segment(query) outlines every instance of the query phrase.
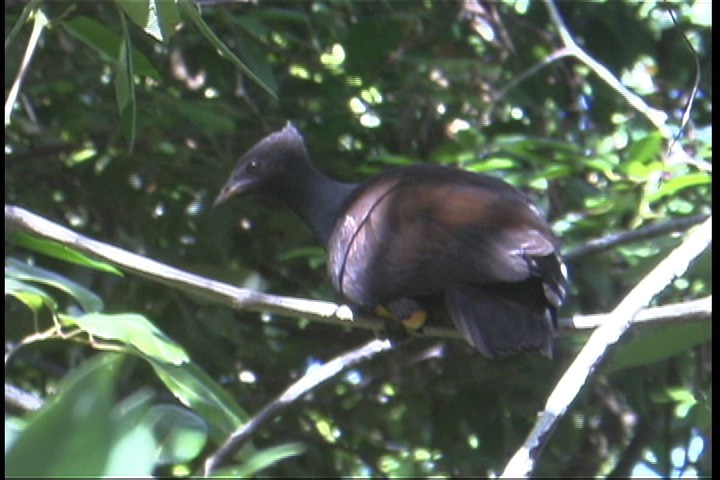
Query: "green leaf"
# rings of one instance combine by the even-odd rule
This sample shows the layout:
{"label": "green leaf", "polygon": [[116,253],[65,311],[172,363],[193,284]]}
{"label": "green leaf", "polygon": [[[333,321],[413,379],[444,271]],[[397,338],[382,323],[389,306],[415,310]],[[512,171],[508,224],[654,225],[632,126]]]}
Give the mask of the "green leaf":
{"label": "green leaf", "polygon": [[172,393],[185,405],[202,416],[210,428],[210,435],[214,442],[221,443],[249,417],[225,390],[196,365],[192,363],[187,363],[180,365],[173,365],[163,362],[158,362],[150,358],[150,363],[158,376]]}
{"label": "green leaf", "polygon": [[653,192],[646,197],[649,202],[653,202],[667,196],[672,196],[684,189],[704,185],[710,185],[712,182],[712,177],[703,171],[675,177],[663,182],[658,190]]}
{"label": "green leaf", "polygon": [[701,343],[712,340],[712,327],[710,322],[692,322],[672,325],[644,330],[630,336],[631,340],[616,349],[608,365],[608,370],[612,371],[650,364],[679,354],[688,350]]}
{"label": "green leaf", "polygon": [[104,474],[105,465],[109,457],[112,444],[113,428],[108,423],[112,404],[114,379],[123,356],[115,354],[103,354],[86,362],[63,381],[56,397],[33,415],[28,425],[6,453],[5,476],[10,477],[18,476],[38,478],[51,476],[88,477],[98,477]]}
{"label": "green leaf", "polygon": [[236,132],[237,128],[233,120],[229,117],[227,112],[220,109],[214,104],[205,100],[199,101],[184,100],[186,101],[176,103],[173,107],[178,114],[183,116],[201,128],[221,134],[232,134]]}
{"label": "green leaf", "polygon": [[[155,465],[155,453],[158,448],[158,443],[155,438],[150,427],[142,421],[150,408],[150,403],[154,395],[147,390],[140,390],[113,407],[108,421],[115,427],[112,446],[109,457],[104,470],[104,477],[147,477],[152,471]],[[131,463],[127,459],[132,459]]]}
{"label": "green leaf", "polygon": [[466,168],[468,170],[477,173],[481,173],[500,170],[507,170],[517,168],[517,161],[513,159],[505,157],[505,158],[496,157],[474,163]]}
{"label": "green leaf", "polygon": [[620,179],[620,177],[615,171],[618,166],[618,160],[616,156],[607,154],[605,155],[587,158],[583,158],[580,160],[581,164],[594,171],[599,171],[608,179],[612,181],[616,181]]}
{"label": "green leaf", "polygon": [[630,145],[627,150],[626,155],[630,162],[637,162],[643,164],[647,164],[659,159],[663,145],[664,140],[662,134],[658,131],[654,131],[635,142]]}
{"label": "green leaf", "polygon": [[[102,60],[109,63],[115,64],[118,53],[120,49],[121,38],[105,26],[93,19],[82,16],[78,16],[62,23],[63,26],[68,33],[95,50]],[[159,74],[145,55],[141,52],[137,50],[133,50],[132,59],[134,72],[139,75],[149,77],[157,81],[161,79]]]}
{"label": "green leaf", "polygon": [[299,247],[288,250],[277,258],[281,262],[285,262],[299,258],[307,258],[312,268],[317,268],[326,263],[326,255],[325,250],[321,247]]}
{"label": "green leaf", "polygon": [[51,296],[47,295],[44,291],[29,284],[21,281],[15,278],[9,278],[5,277],[5,295],[10,295],[16,298],[24,304],[31,310],[35,312],[39,311],[44,305],[53,311],[57,308],[57,304]]}
{"label": "green leaf", "polygon": [[132,51],[130,47],[130,36],[125,24],[123,21],[123,31],[124,35],[120,43],[116,64],[115,88],[119,114],[124,134],[128,140],[129,150],[132,150],[135,141],[136,125],[136,108],[135,91],[132,64]]}
{"label": "green leaf", "polygon": [[28,249],[71,263],[113,274],[123,276],[122,272],[113,266],[105,262],[95,260],[67,246],[52,240],[48,240],[30,235],[23,232],[11,231],[7,237],[10,242]]}
{"label": "green leaf", "polygon": [[382,154],[374,156],[370,159],[370,162],[379,163],[385,166],[404,166],[411,165],[416,162],[414,159],[408,156],[402,155]]}
{"label": "green leaf", "polygon": [[627,160],[621,164],[621,168],[628,176],[636,181],[645,181],[654,171],[663,169],[664,166],[660,158],[661,151],[664,140],[659,132],[649,134],[633,144],[627,149],[626,156]]}
{"label": "green leaf", "polygon": [[712,403],[712,387],[710,384],[705,393],[701,398],[692,408],[690,414],[692,419],[700,429],[712,429],[712,411],[711,407]]}
{"label": "green leaf", "polygon": [[189,358],[183,348],[168,337],[158,329],[144,316],[131,313],[113,314],[92,313],[80,316],[59,315],[60,320],[65,324],[73,324],[92,335],[107,340],[119,342],[131,347],[155,361],[178,365],[189,362]]}
{"label": "green leaf", "polygon": [[[293,22],[302,25],[308,25],[310,21],[310,16],[303,12],[288,8],[265,8],[258,11],[257,16],[274,22]],[[318,8],[322,8],[319,5]]]}
{"label": "green leaf", "polygon": [[177,0],[155,0],[157,20],[166,43],[179,27],[181,23],[181,16],[177,4]]}
{"label": "green leaf", "polygon": [[193,412],[175,405],[163,404],[151,407],[145,415],[142,422],[152,433],[157,442],[158,447],[154,453],[154,461],[156,465],[171,465],[189,462],[196,458],[201,452],[207,442],[208,434],[208,427],[205,421]]}
{"label": "green leaf", "polygon": [[82,286],[62,276],[36,266],[32,266],[13,258],[7,258],[5,274],[7,279],[8,277],[29,282],[39,283],[51,286],[60,290],[72,296],[80,305],[84,312],[97,312],[103,309],[103,303],[99,296]]}
{"label": "green leaf", "polygon": [[143,1],[135,0],[116,0],[116,4],[139,26],[149,35],[161,42],[168,43],[169,39],[175,31],[180,22],[180,18],[177,6],[175,0],[147,0]]}
{"label": "green leaf", "polygon": [[264,50],[260,48],[255,44],[245,40],[242,36],[239,35],[234,39],[238,46],[240,56],[244,61],[249,69],[256,75],[260,82],[273,92],[277,92],[277,83],[272,71],[272,69]]}
{"label": "green leaf", "polygon": [[184,12],[198,28],[206,38],[220,53],[220,55],[228,59],[252,80],[255,82],[275,99],[277,99],[277,95],[274,87],[274,80],[272,85],[262,80],[258,74],[238,58],[229,48],[212,30],[206,23],[194,5],[188,0],[179,0],[179,3],[182,7]]}
{"label": "green leaf", "polygon": [[271,31],[260,19],[257,15],[239,15],[238,16],[234,16],[228,19],[230,21],[236,26],[240,28],[246,32],[259,42],[265,42],[265,39],[270,35]]}
{"label": "green leaf", "polygon": [[218,469],[213,476],[220,477],[226,477],[245,478],[257,476],[260,471],[288,458],[302,454],[306,451],[306,447],[302,443],[294,442],[264,449],[253,454],[244,464],[238,466],[234,466]]}

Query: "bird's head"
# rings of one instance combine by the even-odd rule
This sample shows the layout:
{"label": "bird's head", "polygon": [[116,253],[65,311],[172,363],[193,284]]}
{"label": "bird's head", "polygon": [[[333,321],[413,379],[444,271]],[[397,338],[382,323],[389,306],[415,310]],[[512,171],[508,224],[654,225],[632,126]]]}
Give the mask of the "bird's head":
{"label": "bird's head", "polygon": [[289,121],[284,128],[266,137],[255,145],[244,155],[239,160],[214,202],[214,207],[239,194],[250,192],[259,192],[271,194],[277,189],[294,182],[294,174],[298,169],[299,164],[307,164],[309,161],[302,137],[293,125]]}

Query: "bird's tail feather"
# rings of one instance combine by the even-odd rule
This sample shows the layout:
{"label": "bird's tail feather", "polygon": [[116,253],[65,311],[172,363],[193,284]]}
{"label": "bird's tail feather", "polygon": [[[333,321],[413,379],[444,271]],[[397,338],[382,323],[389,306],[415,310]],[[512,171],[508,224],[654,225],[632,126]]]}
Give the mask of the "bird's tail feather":
{"label": "bird's tail feather", "polygon": [[492,358],[524,351],[537,351],[551,358],[554,332],[555,310],[552,306],[548,307],[541,282],[538,278],[525,281],[512,284],[468,285],[457,285],[447,289],[445,293],[448,311],[457,328],[469,342],[485,355]]}

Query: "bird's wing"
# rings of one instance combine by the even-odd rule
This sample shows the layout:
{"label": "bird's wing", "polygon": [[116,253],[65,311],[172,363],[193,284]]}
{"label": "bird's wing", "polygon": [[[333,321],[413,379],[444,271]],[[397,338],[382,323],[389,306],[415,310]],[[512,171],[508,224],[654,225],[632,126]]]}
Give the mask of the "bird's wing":
{"label": "bird's wing", "polygon": [[338,223],[328,246],[330,275],[337,289],[351,300],[364,304],[390,299],[399,294],[403,296],[441,293],[445,285],[452,283],[483,284],[497,282],[518,282],[533,276],[542,276],[547,266],[537,262],[535,257],[554,256],[556,239],[536,210],[521,192],[495,179],[458,172],[460,176],[455,175],[447,176],[381,176],[358,191]]}

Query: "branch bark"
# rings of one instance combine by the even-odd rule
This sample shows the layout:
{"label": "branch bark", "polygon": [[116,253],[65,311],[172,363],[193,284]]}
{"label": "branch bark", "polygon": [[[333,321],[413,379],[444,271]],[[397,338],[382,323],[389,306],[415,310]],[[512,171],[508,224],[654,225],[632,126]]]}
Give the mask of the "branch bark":
{"label": "branch bark", "polygon": [[[659,321],[667,322],[707,320],[712,315],[712,296],[683,303],[643,309],[650,300],[677,276],[683,273],[691,261],[711,243],[711,216],[677,248],[672,252],[609,314],[579,315],[559,321],[562,331],[567,332],[598,327],[550,396],[537,424],[522,447],[509,462],[503,476],[526,476],[534,466],[533,452],[538,450],[605,353],[608,347],[617,341],[631,323],[644,325]],[[181,270],[87,237],[19,207],[5,205],[6,229],[27,232],[59,243],[151,280],[227,305],[238,310],[266,311],[292,317],[306,318],[327,323],[376,330],[384,327],[385,321],[375,317],[355,315],[348,306],[328,302],[270,295],[222,283]],[[316,373],[303,377],[230,437],[226,443],[206,464],[206,473],[215,470],[224,457],[243,443],[248,436],[308,391],[352,364],[390,348],[389,342],[376,340],[358,349],[344,354],[329,362]],[[460,338],[460,333],[450,328],[427,327],[421,335],[449,338]]]}
{"label": "branch bark", "polygon": [[338,356],[321,366],[313,369],[291,385],[280,395],[234,432],[228,438],[218,451],[206,460],[204,468],[204,474],[207,478],[219,467],[223,459],[241,447],[256,431],[278,415],[288,406],[319,385],[355,364],[361,361],[369,359],[382,352],[392,348],[391,341],[375,339],[362,346]]}
{"label": "branch bark", "polygon": [[564,414],[598,364],[604,357],[609,347],[618,341],[642,307],[646,305],[671,282],[686,271],[692,261],[710,245],[712,237],[712,217],[709,217],[703,224],[687,235],[683,243],[662,260],[620,303],[608,317],[608,321],[602,323],[594,332],[576,358],[559,381],[547,400],[545,410],[540,414],[536,424],[523,445],[510,460],[501,476],[505,478],[525,478],[532,472],[539,452],[552,431]]}
{"label": "branch bark", "polygon": [[[347,305],[339,305],[331,302],[273,295],[231,285],[187,272],[148,258],[85,236],[20,207],[5,205],[6,229],[22,231],[56,242],[145,278],[208,300],[214,301],[240,311],[268,312],[294,318],[305,318],[323,323],[377,331],[384,329],[386,320],[380,318],[355,312]],[[645,325],[654,321],[692,321],[708,319],[712,312],[711,297],[667,306],[644,309],[636,315],[635,322]],[[611,314],[579,315],[558,320],[561,333],[567,333],[579,329],[591,329],[604,324]],[[461,339],[461,335],[453,328],[428,326],[421,331],[411,333],[432,337]]]}

